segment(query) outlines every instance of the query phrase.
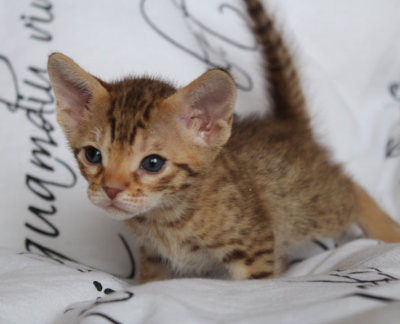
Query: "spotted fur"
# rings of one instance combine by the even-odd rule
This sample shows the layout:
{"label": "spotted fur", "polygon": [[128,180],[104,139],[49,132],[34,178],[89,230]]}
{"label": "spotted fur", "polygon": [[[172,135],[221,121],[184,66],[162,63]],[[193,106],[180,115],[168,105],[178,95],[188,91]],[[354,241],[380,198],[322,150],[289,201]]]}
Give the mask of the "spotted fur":
{"label": "spotted fur", "polygon": [[[358,222],[370,236],[389,241],[400,241],[400,228],[380,209],[368,194],[350,180],[315,141],[310,126],[300,81],[290,53],[278,31],[258,0],[246,0],[246,4],[254,33],[261,46],[270,97],[274,107],[272,114],[262,119],[232,120],[236,92],[233,80],[224,70],[210,70],[185,87],[178,90],[167,82],[145,77],[129,77],[117,82],[109,83],[92,76],[63,54],[55,53],[49,57],[48,70],[56,94],[58,120],[65,132],[83,175],[89,181],[88,196],[95,205],[107,209],[115,219],[125,220],[141,243],[140,282],[164,279],[177,275],[193,275],[200,276],[220,274],[236,279],[266,279],[280,274],[284,268],[284,259],[287,249],[309,238],[338,234],[351,222]],[[166,160],[160,171],[150,172],[143,167],[144,158],[154,155]],[[101,154],[101,163],[91,163],[86,154],[88,146],[97,149]]]}

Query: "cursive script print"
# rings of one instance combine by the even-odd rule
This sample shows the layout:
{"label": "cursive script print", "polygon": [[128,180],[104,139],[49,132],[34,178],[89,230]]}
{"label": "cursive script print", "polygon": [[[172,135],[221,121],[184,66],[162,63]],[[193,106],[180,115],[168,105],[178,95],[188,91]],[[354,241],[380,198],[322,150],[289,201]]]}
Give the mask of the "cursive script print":
{"label": "cursive script print", "polygon": [[30,3],[30,8],[34,9],[34,13],[26,14],[22,14],[20,17],[24,24],[24,27],[31,32],[30,37],[35,40],[40,41],[48,42],[52,40],[52,35],[47,29],[47,25],[53,22],[54,18],[54,15],[52,11],[53,7],[52,1],[44,0],[35,0]]}
{"label": "cursive script print", "polygon": [[[393,158],[400,157],[400,125],[399,125],[393,129],[389,138],[386,145],[386,158]],[[394,82],[389,85],[389,92],[391,99],[395,101],[397,104],[400,111],[400,82]]]}
{"label": "cursive script print", "polygon": [[393,99],[400,103],[400,80],[399,82],[395,82],[389,85],[389,91]]}
{"label": "cursive script print", "polygon": [[[86,318],[93,317],[97,318],[98,322],[100,318],[106,323],[124,323],[116,319],[115,314],[111,315],[106,313],[102,311],[97,310],[98,306],[106,304],[116,306],[118,311],[118,306],[122,303],[128,302],[134,297],[134,293],[130,291],[127,290],[123,291],[116,291],[118,292],[110,291],[109,293],[105,293],[107,296],[99,298],[96,301],[90,304],[86,307],[82,309],[76,308],[69,308],[63,312],[65,314],[71,312],[75,313],[70,317],[77,320],[82,320]],[[102,286],[98,281],[93,283],[98,291],[102,291]],[[118,314],[114,309],[114,313]],[[112,310],[112,308],[108,310]]]}
{"label": "cursive script print", "polygon": [[354,293],[346,296],[344,297],[357,297],[365,299],[372,300],[379,302],[390,303],[397,302],[400,300],[389,297],[373,295],[374,294],[358,293]]}
{"label": "cursive script print", "polygon": [[[187,54],[204,63],[207,68],[220,68],[224,69],[233,75],[238,89],[245,91],[251,91],[253,88],[253,80],[249,73],[230,58],[229,53],[225,48],[234,47],[246,51],[256,51],[257,45],[254,40],[250,44],[243,43],[219,32],[211,26],[205,24],[190,11],[186,0],[170,0],[170,6],[180,13],[180,16],[194,39],[197,47],[190,47],[182,42],[172,33],[168,33],[168,26],[161,26],[157,20],[152,18],[152,13],[149,4],[150,0],[141,0],[140,9],[142,17],[146,22],[156,33],[170,44]],[[246,27],[248,21],[245,15],[237,8],[231,4],[226,2],[219,5],[217,9],[222,19],[229,14],[235,15],[241,19]]]}
{"label": "cursive script print", "polygon": [[[13,88],[13,94],[0,94],[0,104],[11,112],[22,114],[35,130],[35,134],[29,137],[31,145],[31,157],[30,161],[33,171],[25,174],[25,186],[36,198],[36,205],[31,204],[27,208],[32,219],[24,224],[31,232],[44,236],[54,238],[59,237],[59,230],[49,219],[57,213],[55,188],[71,188],[75,186],[77,179],[76,173],[66,161],[59,157],[54,155],[53,151],[58,145],[54,137],[55,128],[50,118],[54,113],[54,99],[46,69],[31,65],[27,69],[28,76],[21,81],[25,88],[30,94],[26,95],[22,92],[20,84],[10,59],[0,54],[0,67],[3,73],[1,77],[12,80]],[[70,258],[27,237],[25,241],[26,251],[35,251],[52,258],[55,257],[70,260]],[[60,173],[65,180],[60,182]]]}
{"label": "cursive script print", "polygon": [[[50,260],[58,264],[61,264],[68,267],[76,270],[83,273],[92,272],[95,268],[83,264],[60,253],[47,247],[31,241],[28,238],[28,248],[32,244],[35,248],[35,253],[25,252],[19,253],[20,255],[24,255],[39,261],[48,262]],[[116,277],[123,279],[134,279],[136,272],[136,266],[133,253],[127,241],[123,235],[119,233],[119,237],[124,248],[128,258],[130,262],[130,268],[128,274],[124,275],[116,274],[112,274]],[[104,292],[106,294],[111,293],[111,291],[106,289]]]}
{"label": "cursive script print", "polygon": [[319,282],[337,284],[348,284],[353,285],[357,288],[363,289],[367,289],[372,287],[376,287],[383,284],[386,284],[393,281],[398,281],[399,279],[389,274],[384,272],[377,268],[371,267],[366,269],[341,271],[340,270],[330,273],[326,279],[310,280],[307,282]]}

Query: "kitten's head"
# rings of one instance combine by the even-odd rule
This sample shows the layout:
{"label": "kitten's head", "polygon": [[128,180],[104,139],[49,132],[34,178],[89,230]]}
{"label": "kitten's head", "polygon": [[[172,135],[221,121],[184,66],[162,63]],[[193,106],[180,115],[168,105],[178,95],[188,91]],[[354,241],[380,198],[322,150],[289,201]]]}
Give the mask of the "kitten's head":
{"label": "kitten's head", "polygon": [[114,83],[106,83],[94,77],[82,69],[69,58],[56,52],[49,57],[48,70],[57,101],[57,118],[65,133],[77,160],[82,173],[89,183],[88,196],[94,204],[106,209],[117,219],[127,219],[155,208],[172,207],[182,199],[193,184],[200,179],[220,150],[230,137],[236,90],[233,80],[226,72],[219,70],[208,71],[185,87],[177,90],[168,83],[148,78],[130,78]]}

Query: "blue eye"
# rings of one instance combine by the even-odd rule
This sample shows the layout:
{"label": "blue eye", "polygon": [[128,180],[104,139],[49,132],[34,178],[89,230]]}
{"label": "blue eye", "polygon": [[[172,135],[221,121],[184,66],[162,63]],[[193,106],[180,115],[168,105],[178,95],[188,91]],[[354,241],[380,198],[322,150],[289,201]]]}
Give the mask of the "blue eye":
{"label": "blue eye", "polygon": [[140,167],[148,172],[152,173],[156,173],[160,171],[164,165],[166,160],[158,155],[150,155],[142,160],[141,165]]}
{"label": "blue eye", "polygon": [[102,156],[100,151],[92,146],[88,146],[84,148],[85,152],[85,157],[89,163],[94,164],[98,164],[102,162]]}

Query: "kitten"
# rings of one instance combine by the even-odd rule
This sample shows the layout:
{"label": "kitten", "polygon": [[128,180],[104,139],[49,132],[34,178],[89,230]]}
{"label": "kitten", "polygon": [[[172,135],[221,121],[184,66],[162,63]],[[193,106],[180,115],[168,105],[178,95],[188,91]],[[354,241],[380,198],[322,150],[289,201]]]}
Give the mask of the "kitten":
{"label": "kitten", "polygon": [[235,83],[227,72],[216,69],[208,71],[183,88],[177,89],[167,82],[149,78],[128,78],[112,83],[105,82],[87,73],[69,58],[57,52],[49,57],[48,70],[56,97],[58,121],[64,130],[82,173],[89,183],[88,196],[94,204],[107,210],[116,219],[125,220],[141,243],[140,282],[170,278],[175,275],[192,275],[201,276],[220,270],[233,279],[251,279],[270,278],[280,274],[284,269],[284,257],[288,248],[312,237],[337,235],[351,222],[358,222],[369,236],[390,242],[400,241],[400,227],[381,210],[368,194],[345,175],[340,166],[331,162],[325,151],[314,139],[299,78],[291,56],[279,33],[258,0],[245,1],[253,26],[253,31],[260,45],[265,62],[265,74],[268,78],[268,93],[274,106],[272,114],[264,118],[233,121],[233,111],[236,95]]}

